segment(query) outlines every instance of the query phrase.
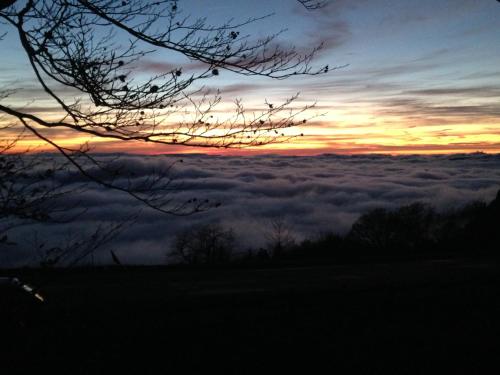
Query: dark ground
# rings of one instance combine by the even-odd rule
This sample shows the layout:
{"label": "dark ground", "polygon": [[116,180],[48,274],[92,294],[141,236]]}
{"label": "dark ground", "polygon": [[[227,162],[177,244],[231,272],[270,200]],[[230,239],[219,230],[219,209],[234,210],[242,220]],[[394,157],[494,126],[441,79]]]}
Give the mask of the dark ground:
{"label": "dark ground", "polygon": [[24,280],[45,284],[42,288],[46,303],[36,303],[6,289],[2,290],[0,374],[65,372],[69,374],[148,374],[208,374],[308,373],[411,374],[494,374],[500,372],[500,260],[494,258],[420,260],[350,265],[317,264],[309,266],[243,267],[201,269],[177,268],[137,268],[40,273],[31,271],[17,272]]}

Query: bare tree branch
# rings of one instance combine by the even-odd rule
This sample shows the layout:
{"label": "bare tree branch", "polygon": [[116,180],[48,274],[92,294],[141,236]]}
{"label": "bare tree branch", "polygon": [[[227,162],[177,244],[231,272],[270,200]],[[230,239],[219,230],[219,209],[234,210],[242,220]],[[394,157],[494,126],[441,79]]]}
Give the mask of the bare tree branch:
{"label": "bare tree branch", "polygon": [[302,4],[306,9],[311,10],[315,10],[324,7],[328,2],[328,0],[298,0],[298,2]]}
{"label": "bare tree branch", "polygon": [[[175,203],[167,196],[173,187],[167,170],[154,176],[143,186],[134,186],[123,169],[119,171],[103,164],[91,154],[86,143],[72,147],[62,146],[54,135],[58,131],[65,131],[75,135],[125,142],[141,142],[164,145],[227,148],[251,147],[287,141],[300,134],[289,131],[293,127],[305,123],[310,116],[306,112],[315,105],[296,106],[298,93],[279,103],[271,103],[263,99],[261,112],[248,112],[240,99],[235,100],[233,114],[216,111],[222,99],[219,92],[211,93],[199,85],[207,79],[215,79],[226,71],[245,77],[258,76],[280,79],[301,75],[318,75],[337,68],[311,66],[312,59],[321,46],[313,47],[309,52],[299,52],[295,47],[282,47],[278,41],[280,32],[256,40],[245,30],[271,15],[213,25],[205,18],[194,19],[183,14],[179,1],[171,0],[149,1],[137,0],[119,1],[97,0],[29,0],[24,1],[4,1],[0,3],[0,20],[16,33],[21,47],[37,81],[44,92],[58,107],[59,119],[49,118],[18,107],[9,102],[8,95],[0,96],[0,111],[28,133],[49,145],[64,157],[65,162],[89,180],[104,187],[127,193],[147,206],[165,213],[186,214],[206,209],[212,204],[188,202]],[[188,73],[180,66],[148,78],[138,75],[137,66],[152,52],[161,50],[197,63],[201,69]],[[299,1],[308,9],[316,8],[310,1]],[[70,96],[65,95],[61,87],[76,93]],[[131,183],[119,185],[117,176]]]}

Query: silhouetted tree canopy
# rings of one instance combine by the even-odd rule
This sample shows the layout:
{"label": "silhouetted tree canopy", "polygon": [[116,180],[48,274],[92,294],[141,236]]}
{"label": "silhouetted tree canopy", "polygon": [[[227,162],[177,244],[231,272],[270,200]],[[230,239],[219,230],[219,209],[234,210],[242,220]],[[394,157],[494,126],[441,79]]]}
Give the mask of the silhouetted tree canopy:
{"label": "silhouetted tree canopy", "polygon": [[402,207],[393,211],[383,208],[379,208],[362,215],[353,225],[349,235],[349,239],[360,246],[372,248],[376,251],[391,251],[414,250],[427,247],[432,240],[431,228],[435,220],[435,214],[432,208],[421,203],[415,203],[410,205]]}
{"label": "silhouetted tree canopy", "polygon": [[[171,192],[179,188],[172,180],[170,172],[172,165],[152,171],[148,177],[137,182],[126,164],[94,156],[86,141],[70,146],[61,143],[57,135],[64,132],[66,138],[78,139],[89,137],[118,142],[140,142],[159,145],[227,148],[253,146],[286,141],[297,135],[286,130],[306,121],[306,111],[315,103],[299,108],[292,104],[297,98],[297,94],[273,104],[263,98],[262,111],[248,113],[241,100],[235,100],[233,113],[221,115],[215,110],[222,100],[220,93],[204,90],[200,83],[210,80],[217,84],[218,77],[229,72],[242,78],[265,77],[278,80],[303,75],[325,74],[325,67],[312,67],[311,61],[321,46],[314,46],[308,51],[281,46],[278,40],[280,32],[259,38],[253,37],[259,22],[270,15],[212,24],[209,18],[192,18],[183,7],[187,2],[174,0],[147,1],[67,0],[0,0],[1,43],[9,33],[9,41],[17,41],[18,52],[25,57],[31,71],[13,79],[23,80],[29,75],[54,108],[49,112],[36,110],[35,101],[20,107],[16,87],[0,88],[0,192],[5,198],[0,201],[0,216],[7,224],[0,228],[0,239],[8,243],[5,232],[22,221],[26,223],[52,220],[52,201],[71,192],[51,182],[48,174],[39,174],[38,179],[25,179],[26,169],[45,169],[53,171],[76,171],[93,184],[127,194],[148,207],[168,214],[187,215],[204,210],[219,204],[195,197],[179,202],[172,199]],[[182,58],[199,69],[174,64],[163,73],[146,77],[140,65],[155,51],[164,51],[174,58]],[[49,156],[20,155],[26,151],[32,153],[37,150],[21,150],[19,144],[20,137],[32,137],[43,142],[62,156],[48,161]],[[307,9],[317,9],[322,3],[318,1],[298,1]]]}
{"label": "silhouetted tree canopy", "polygon": [[[316,75],[326,72],[325,67],[312,68],[311,61],[321,46],[315,46],[306,53],[292,47],[279,46],[279,33],[256,39],[250,33],[268,15],[215,25],[204,18],[193,19],[182,10],[184,2],[173,0],[154,1],[132,0],[126,1],[84,0],[20,1],[3,1],[0,5],[0,17],[5,31],[17,36],[19,47],[24,53],[39,86],[61,114],[55,119],[8,102],[16,90],[3,90],[0,96],[0,113],[4,114],[2,121],[14,125],[0,129],[6,137],[12,137],[16,130],[38,138],[63,155],[71,166],[89,179],[106,187],[127,193],[150,207],[166,213],[186,214],[205,209],[197,204],[173,203],[170,198],[160,199],[159,192],[170,190],[168,175],[160,173],[150,180],[149,190],[157,192],[153,198],[145,188],[118,184],[117,174],[127,181],[127,168],[118,170],[94,159],[86,143],[73,146],[62,146],[55,136],[60,131],[72,137],[87,136],[122,142],[144,142],[153,144],[224,148],[254,146],[286,141],[295,135],[285,130],[305,122],[304,111],[311,107],[291,108],[297,96],[293,95],[281,103],[263,103],[263,111],[248,113],[240,100],[235,101],[234,113],[230,116],[218,115],[213,111],[221,101],[220,93],[209,93],[196,83],[215,79],[226,71],[245,77],[265,76],[275,80],[304,75]],[[172,55],[186,58],[200,68],[189,73],[180,65],[171,67],[170,71],[145,78],[139,77],[140,65],[154,51],[165,51]],[[320,1],[299,1],[307,10],[321,7]]]}

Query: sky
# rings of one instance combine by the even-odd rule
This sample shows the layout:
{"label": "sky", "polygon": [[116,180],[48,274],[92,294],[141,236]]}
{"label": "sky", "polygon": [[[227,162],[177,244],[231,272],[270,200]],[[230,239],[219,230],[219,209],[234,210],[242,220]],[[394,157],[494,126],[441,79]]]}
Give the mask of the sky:
{"label": "sky", "polygon": [[[315,64],[342,67],[316,77],[294,77],[284,80],[238,76],[224,71],[218,76],[204,82],[208,87],[220,89],[223,99],[219,111],[226,112],[235,98],[241,98],[246,107],[258,110],[265,107],[265,101],[279,102],[300,91],[298,106],[316,102],[316,108],[307,113],[312,118],[305,127],[296,131],[305,135],[286,143],[242,150],[203,149],[127,144],[102,140],[93,144],[97,151],[128,152],[150,154],[196,152],[243,155],[277,153],[287,155],[313,155],[325,153],[357,154],[376,153],[402,154],[471,152],[478,151],[500,153],[500,16],[500,4],[494,0],[423,0],[419,1],[397,0],[331,0],[326,7],[318,11],[307,11],[291,0],[231,0],[183,0],[178,3],[185,15],[205,16],[211,24],[220,24],[231,18],[242,20],[252,16],[273,15],[251,25],[242,31],[259,37],[286,29],[280,37],[282,43],[297,46],[301,51],[324,42],[324,47],[316,57]],[[4,52],[0,60],[0,88],[24,88],[7,100],[17,106],[30,106],[45,116],[55,116],[53,103],[45,97],[35,82],[24,55],[12,32],[1,42]],[[163,52],[150,55],[137,66],[137,74],[145,75],[165,72],[174,64],[190,64],[176,56]],[[75,144],[84,140],[67,131],[54,135],[64,144]],[[25,145],[34,143],[28,139]]]}

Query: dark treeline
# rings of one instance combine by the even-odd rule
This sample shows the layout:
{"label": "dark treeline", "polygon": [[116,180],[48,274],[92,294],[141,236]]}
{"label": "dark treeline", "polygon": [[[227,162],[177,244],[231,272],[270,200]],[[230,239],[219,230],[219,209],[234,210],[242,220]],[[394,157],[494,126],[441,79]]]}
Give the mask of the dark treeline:
{"label": "dark treeline", "polygon": [[500,240],[500,190],[495,199],[488,204],[483,202],[473,202],[459,209],[445,212],[437,212],[432,206],[417,202],[394,210],[378,208],[363,214],[352,226],[347,234],[326,233],[300,242],[296,241],[292,230],[282,218],[271,222],[266,236],[267,245],[259,249],[249,249],[243,256],[235,254],[235,249],[240,247],[234,232],[217,224],[211,224],[186,230],[176,236],[169,257],[186,264],[198,264],[247,263],[319,260],[352,261],[381,257],[396,259],[414,257],[453,256],[479,256],[498,252]]}

